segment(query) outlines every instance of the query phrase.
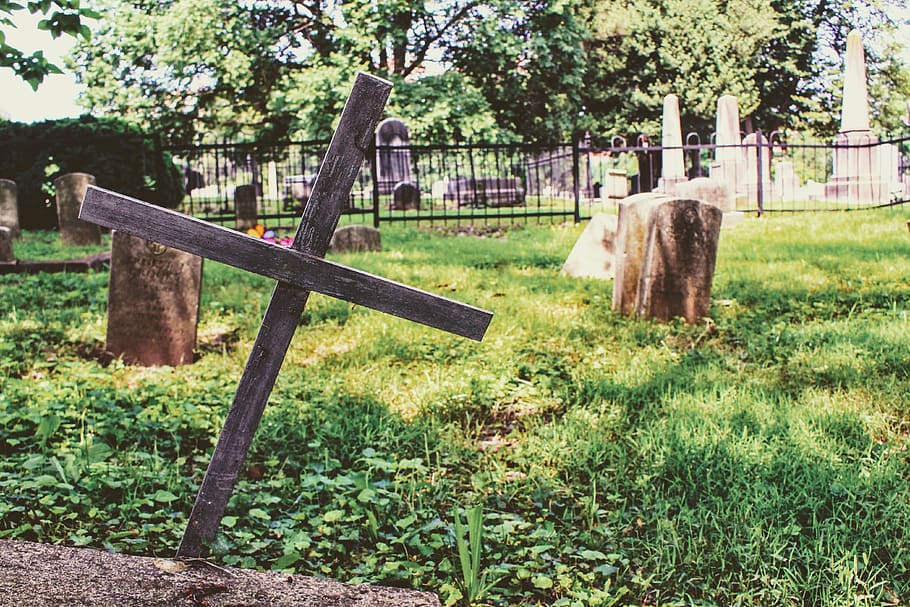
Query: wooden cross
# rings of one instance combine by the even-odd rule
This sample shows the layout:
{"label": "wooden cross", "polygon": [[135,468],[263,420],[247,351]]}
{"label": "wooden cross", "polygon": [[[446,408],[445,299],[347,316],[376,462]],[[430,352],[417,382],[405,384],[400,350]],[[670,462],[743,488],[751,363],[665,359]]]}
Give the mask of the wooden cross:
{"label": "wooden cross", "polygon": [[95,187],[89,187],[79,214],[81,219],[270,277],[278,280],[198,494],[176,556],[180,557],[201,557],[215,535],[310,292],[316,291],[480,341],[492,317],[492,313],[324,260],[324,255],[367,151],[391,89],[390,82],[360,73],[344,108],[290,248],[286,248],[156,206]]}

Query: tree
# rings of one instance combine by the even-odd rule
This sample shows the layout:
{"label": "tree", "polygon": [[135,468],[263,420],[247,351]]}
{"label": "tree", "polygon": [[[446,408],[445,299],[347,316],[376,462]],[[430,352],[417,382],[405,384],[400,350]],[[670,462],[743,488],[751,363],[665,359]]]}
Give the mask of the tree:
{"label": "tree", "polygon": [[442,3],[418,0],[329,0],[265,1],[201,0],[137,1],[97,0],[99,7],[110,17],[99,27],[92,44],[79,45],[71,62],[88,88],[83,102],[96,111],[116,113],[133,122],[158,125],[171,142],[188,142],[207,135],[254,139],[274,139],[292,136],[307,138],[327,137],[353,77],[359,69],[402,81],[420,76],[433,52],[479,17],[476,0],[450,0]]}
{"label": "tree", "polygon": [[585,72],[588,58],[583,44],[589,33],[580,20],[574,3],[560,0],[513,0],[488,5],[487,17],[472,31],[447,50],[446,56],[458,70],[474,81],[490,105],[499,127],[525,141],[548,142],[565,141],[585,128]]}
{"label": "tree", "polygon": [[[38,29],[46,31],[55,39],[65,34],[86,40],[90,40],[91,32],[82,19],[94,19],[99,16],[96,12],[81,6],[79,0],[52,0],[29,1],[25,5],[7,0],[0,0],[0,25],[4,28],[15,28],[14,14],[27,10],[31,14],[42,13],[45,17],[38,22]],[[9,68],[19,77],[36,90],[47,75],[53,73],[62,73],[60,68],[47,60],[41,50],[29,54],[6,43],[6,32],[0,30],[0,68]]]}
{"label": "tree", "polygon": [[[843,68],[840,63],[847,32],[857,25],[872,35],[887,37],[891,23],[879,1],[845,3],[838,0],[619,0],[590,2],[582,9],[592,37],[586,42],[589,55],[585,104],[595,123],[611,125],[606,134],[659,133],[661,99],[670,92],[679,96],[684,129],[707,135],[713,131],[716,99],[725,93],[738,96],[740,113],[747,123],[768,131],[783,127],[810,128],[821,135],[833,131],[840,102],[839,75]],[[885,63],[874,53],[868,54],[871,91],[885,82],[895,86],[906,79],[907,69],[900,64],[899,53],[892,52]]]}

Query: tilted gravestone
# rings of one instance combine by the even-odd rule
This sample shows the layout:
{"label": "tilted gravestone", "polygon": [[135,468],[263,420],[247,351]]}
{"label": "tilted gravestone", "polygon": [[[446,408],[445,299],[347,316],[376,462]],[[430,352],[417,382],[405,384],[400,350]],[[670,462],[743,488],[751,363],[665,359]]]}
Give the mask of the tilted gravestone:
{"label": "tilted gravestone", "polygon": [[87,188],[95,183],[94,176],[84,173],[71,173],[62,175],[53,181],[56,195],[58,220],[61,242],[66,245],[101,245],[101,234],[98,226],[79,219],[79,206],[85,195]]}
{"label": "tilted gravestone", "polygon": [[717,207],[694,200],[655,196],[650,198],[644,197],[623,206],[620,216],[618,233],[623,240],[621,249],[617,249],[617,277],[614,286],[614,307],[629,315],[666,321],[681,316],[688,322],[693,323],[708,315],[722,213]]}
{"label": "tilted gravestone", "polygon": [[82,205],[81,218],[276,279],[276,285],[201,486],[177,555],[190,558],[203,554],[214,537],[307,300],[313,290],[474,339],[481,339],[493,315],[488,312],[326,261],[322,259],[361,166],[373,132],[391,90],[391,83],[361,73],[357,78],[327,152],[291,247],[286,248],[178,213],[97,188],[90,188]]}
{"label": "tilted gravestone", "polygon": [[592,218],[576,242],[561,270],[562,274],[575,277],[596,278],[607,280],[614,278],[615,243],[618,219],[616,215],[601,213],[596,213]]}
{"label": "tilted gravestone", "polygon": [[236,217],[235,224],[236,229],[240,231],[245,231],[256,226],[258,222],[257,196],[255,186],[251,185],[243,185],[235,187],[234,200]]}
{"label": "tilted gravestone", "polygon": [[374,252],[381,251],[381,238],[379,230],[370,226],[360,225],[352,225],[339,228],[335,231],[329,244],[329,251],[335,254],[353,252]]}
{"label": "tilted gravestone", "polygon": [[7,262],[12,261],[15,259],[13,251],[13,233],[11,229],[5,226],[0,226],[0,262]]}
{"label": "tilted gravestone", "polygon": [[17,200],[17,185],[15,181],[4,179],[0,179],[0,226],[6,227],[10,229],[12,238],[18,238],[20,235],[20,227]]}
{"label": "tilted gravestone", "polygon": [[149,366],[176,366],[192,363],[196,339],[203,259],[194,255],[116,230],[112,233],[112,248],[107,315],[106,350],[114,356],[123,358],[125,362]]}

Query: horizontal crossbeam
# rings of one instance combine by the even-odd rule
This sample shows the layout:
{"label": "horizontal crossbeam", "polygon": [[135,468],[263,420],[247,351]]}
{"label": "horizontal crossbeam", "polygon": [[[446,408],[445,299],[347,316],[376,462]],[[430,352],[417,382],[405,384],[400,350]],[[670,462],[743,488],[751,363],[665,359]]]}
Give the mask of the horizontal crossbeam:
{"label": "horizontal crossbeam", "polygon": [[94,186],[89,186],[79,215],[81,219],[262,275],[305,290],[318,292],[475,340],[481,340],[492,318],[491,312],[328,261],[319,257],[274,244],[170,210]]}

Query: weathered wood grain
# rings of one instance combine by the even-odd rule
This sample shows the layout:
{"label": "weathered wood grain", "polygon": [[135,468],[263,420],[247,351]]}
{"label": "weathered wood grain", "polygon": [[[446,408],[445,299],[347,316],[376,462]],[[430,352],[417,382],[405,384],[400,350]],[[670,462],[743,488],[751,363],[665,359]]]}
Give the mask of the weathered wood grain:
{"label": "weathered wood grain", "polygon": [[[200,489],[177,553],[179,557],[202,556],[214,536],[233,488],[309,295],[307,291],[279,282],[276,286]],[[386,81],[359,73],[345,106],[339,123],[323,162],[295,238],[293,249],[322,257],[324,255],[344,202],[348,196],[364,156],[368,141],[376,127],[391,90],[391,84]]]}
{"label": "weathered wood grain", "polygon": [[257,238],[100,188],[90,186],[83,202],[79,218],[99,225],[124,232],[281,281],[296,287],[343,299],[353,303],[476,340],[481,340],[492,317],[490,312],[326,260],[321,257],[273,244]]}

